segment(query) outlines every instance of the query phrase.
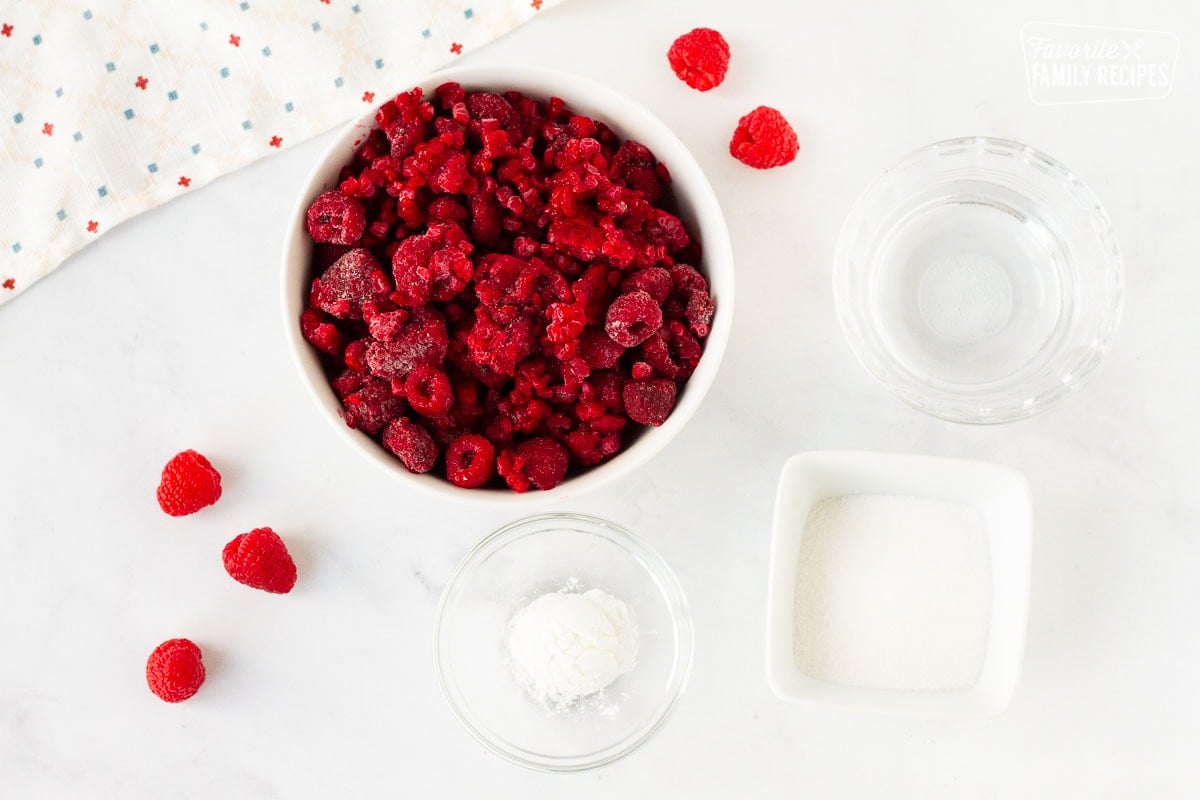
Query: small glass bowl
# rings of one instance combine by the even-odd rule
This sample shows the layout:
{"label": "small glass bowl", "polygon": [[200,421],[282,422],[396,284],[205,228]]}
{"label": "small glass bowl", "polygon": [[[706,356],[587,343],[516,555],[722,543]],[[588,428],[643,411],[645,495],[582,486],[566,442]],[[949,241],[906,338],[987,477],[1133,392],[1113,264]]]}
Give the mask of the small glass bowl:
{"label": "small glass bowl", "polygon": [[[644,745],[664,723],[685,689],[692,661],[693,631],[681,585],[665,561],[628,531],[606,520],[578,514],[554,513],[525,518],[504,527],[482,540],[464,557],[446,584],[435,620],[434,651],[438,681],[453,713],[472,736],[492,751],[521,766],[546,772],[579,772],[612,763]],[[601,693],[583,699],[567,712],[541,709],[513,677],[506,659],[507,626],[514,613],[537,596],[565,588],[580,591],[598,587],[626,602],[638,623],[638,653],[635,667]]]}
{"label": "small glass bowl", "polygon": [[1029,417],[1081,386],[1107,352],[1120,316],[1123,290],[1121,255],[1108,218],[1094,194],[1062,164],[1029,146],[1007,140],[973,137],[938,142],[915,151],[872,183],[854,205],[843,227],[835,259],[834,292],[838,316],[849,343],[864,367],[898,396],[920,410],[948,420],[970,423],[1001,423]]}

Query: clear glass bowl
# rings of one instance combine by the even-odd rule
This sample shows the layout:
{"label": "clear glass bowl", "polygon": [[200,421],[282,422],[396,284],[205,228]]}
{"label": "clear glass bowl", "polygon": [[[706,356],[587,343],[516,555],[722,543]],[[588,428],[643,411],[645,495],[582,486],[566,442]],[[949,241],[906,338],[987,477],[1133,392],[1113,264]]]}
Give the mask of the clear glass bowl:
{"label": "clear glass bowl", "polygon": [[913,407],[945,419],[970,423],[1000,423],[1029,417],[1081,386],[1105,355],[1120,317],[1123,288],[1121,256],[1110,221],[1093,193],[1062,164],[1023,143],[975,136],[939,142],[917,150],[878,178],[855,203],[842,230],[835,259],[834,292],[838,316],[849,343],[864,367]]}
{"label": "clear glass bowl", "polygon": [[[465,556],[450,578],[443,593],[435,621],[434,650],[438,681],[455,716],[480,743],[512,762],[532,769],[554,772],[578,772],[611,763],[639,748],[662,726],[685,689],[692,661],[693,633],[682,587],[665,561],[630,532],[613,523],[586,515],[555,513],[521,519],[486,537]],[[567,586],[583,591],[597,587],[625,601],[638,623],[638,656],[634,669],[617,679],[600,697],[587,698],[566,713],[539,708],[512,675],[506,659],[506,628],[514,613],[532,599]]]}

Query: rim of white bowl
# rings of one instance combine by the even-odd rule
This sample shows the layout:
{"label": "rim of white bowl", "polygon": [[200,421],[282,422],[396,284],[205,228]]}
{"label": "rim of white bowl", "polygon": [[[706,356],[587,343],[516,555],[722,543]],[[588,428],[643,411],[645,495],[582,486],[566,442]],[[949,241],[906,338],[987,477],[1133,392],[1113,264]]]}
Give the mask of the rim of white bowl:
{"label": "rim of white bowl", "polygon": [[[670,169],[677,207],[683,205],[680,183],[688,183],[687,202],[695,209],[693,229],[698,233],[704,255],[699,265],[710,284],[717,311],[698,366],[684,387],[670,416],[661,427],[644,429],[615,457],[572,477],[550,490],[518,493],[505,488],[461,489],[437,474],[412,474],[377,442],[346,425],[315,350],[301,337],[298,322],[310,267],[310,249],[302,221],[313,197],[333,183],[325,176],[335,163],[339,168],[349,158],[355,137],[374,127],[375,105],[368,113],[347,124],[322,154],[305,178],[290,215],[282,249],[281,310],[289,352],[308,396],[346,444],[387,473],[443,498],[484,505],[523,508],[560,502],[608,483],[643,466],[673,440],[697,411],[716,377],[728,343],[734,307],[734,278],[732,248],[723,214],[710,182],[694,156],[668,125],[636,101],[592,79],[555,69],[526,64],[482,64],[454,67],[438,71],[410,84],[430,91],[439,84],[453,80],[470,87],[520,91],[538,99],[560,95],[572,109],[602,121],[620,135],[644,143]],[[672,154],[663,158],[663,144]]]}
{"label": "rim of white bowl", "polygon": [[[432,642],[435,673],[444,700],[464,730],[490,751],[512,763],[538,772],[555,773],[580,773],[609,765],[641,749],[663,728],[687,690],[694,662],[695,632],[685,591],[670,564],[653,548],[628,529],[612,521],[592,515],[572,512],[548,512],[521,518],[507,524],[481,539],[462,557],[445,583],[436,609]],[[491,547],[499,543],[496,552],[505,545],[504,539],[517,539],[545,532],[546,528],[532,529],[540,524],[566,520],[601,529],[621,543],[650,575],[671,610],[677,633],[675,645],[677,666],[672,675],[672,684],[652,723],[622,747],[610,746],[590,761],[566,757],[548,757],[520,748],[507,749],[474,724],[464,712],[446,679],[441,637],[447,603],[467,570]]]}

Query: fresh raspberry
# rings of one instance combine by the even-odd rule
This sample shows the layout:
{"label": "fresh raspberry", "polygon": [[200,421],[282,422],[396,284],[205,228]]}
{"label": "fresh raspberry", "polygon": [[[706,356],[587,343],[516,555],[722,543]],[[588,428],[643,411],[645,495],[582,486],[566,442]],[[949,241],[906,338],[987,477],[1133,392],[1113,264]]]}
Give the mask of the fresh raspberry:
{"label": "fresh raspberry", "polygon": [[224,547],[222,555],[225,569],[230,576],[244,585],[271,593],[285,594],[291,591],[295,584],[297,575],[296,567],[282,539],[270,528],[258,528],[246,533],[238,535]]}
{"label": "fresh raspberry", "polygon": [[309,302],[314,308],[341,319],[362,319],[364,304],[374,301],[390,291],[390,282],[377,261],[368,250],[359,248],[347,252],[339,258],[313,283]]}
{"label": "fresh raspberry", "polygon": [[653,335],[663,324],[662,309],[650,294],[642,290],[636,290],[619,296],[610,306],[606,315],[605,330],[614,341],[625,347],[635,347]]}
{"label": "fresh raspberry", "polygon": [[204,456],[190,449],[179,453],[170,459],[163,469],[157,492],[158,503],[164,512],[172,516],[182,516],[192,514],[216,502],[221,496],[221,475]]}
{"label": "fresh raspberry", "polygon": [[315,242],[342,245],[354,245],[360,240],[366,227],[366,211],[359,201],[345,196],[341,191],[333,190],[319,195],[308,208],[306,217],[307,231]]}
{"label": "fresh raspberry", "polygon": [[181,702],[195,695],[205,680],[205,672],[200,647],[184,637],[165,641],[156,647],[149,656],[146,666],[146,680],[151,691],[162,700],[171,703]]}
{"label": "fresh raspberry", "polygon": [[666,379],[653,379],[642,381],[636,380],[627,382],[623,389],[624,405],[629,418],[635,422],[646,425],[659,426],[667,419],[675,404],[677,389],[674,381]]}
{"label": "fresh raspberry", "polygon": [[719,31],[707,28],[697,28],[682,35],[675,40],[668,51],[668,59],[671,67],[677,76],[693,89],[707,91],[721,84],[726,75],[730,58],[730,47]]}
{"label": "fresh raspberry", "polygon": [[449,379],[445,373],[436,367],[426,364],[419,364],[407,375],[404,385],[404,393],[409,405],[417,412],[427,417],[436,417],[449,412],[454,402],[454,393]]}
{"label": "fresh raspberry", "polygon": [[549,437],[544,436],[531,439],[501,453],[497,460],[497,470],[513,491],[524,492],[533,487],[544,491],[554,488],[565,479],[568,468],[568,454],[563,445]]}
{"label": "fresh raspberry", "polygon": [[459,437],[450,444],[446,453],[446,461],[447,477],[456,485],[463,488],[477,488],[486,484],[493,474],[495,458],[493,445],[489,440],[478,434],[467,434]]}
{"label": "fresh raspberry", "polygon": [[759,169],[765,169],[786,165],[794,160],[800,149],[798,138],[793,128],[778,110],[765,106],[759,106],[741,118],[731,140],[729,149],[732,156],[749,166]]}
{"label": "fresh raspberry", "polygon": [[383,443],[386,448],[396,455],[409,471],[418,474],[430,471],[435,465],[438,455],[438,448],[427,430],[406,417],[400,417],[389,424],[383,434]]}

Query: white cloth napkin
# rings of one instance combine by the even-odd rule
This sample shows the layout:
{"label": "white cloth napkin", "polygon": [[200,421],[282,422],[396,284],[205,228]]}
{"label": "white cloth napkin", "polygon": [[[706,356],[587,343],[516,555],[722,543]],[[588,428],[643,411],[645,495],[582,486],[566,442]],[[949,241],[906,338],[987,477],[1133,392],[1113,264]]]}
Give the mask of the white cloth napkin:
{"label": "white cloth napkin", "polygon": [[64,259],[128,218],[204,185],[223,174],[309,138],[363,112],[426,73],[501,36],[561,0],[52,0],[0,0],[0,231],[0,305],[57,267]]}

